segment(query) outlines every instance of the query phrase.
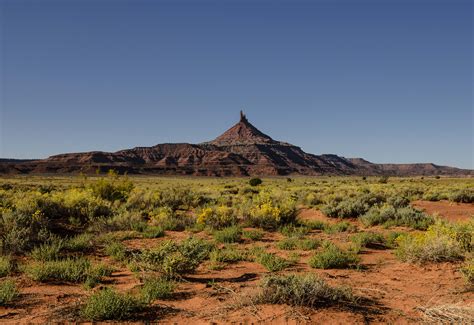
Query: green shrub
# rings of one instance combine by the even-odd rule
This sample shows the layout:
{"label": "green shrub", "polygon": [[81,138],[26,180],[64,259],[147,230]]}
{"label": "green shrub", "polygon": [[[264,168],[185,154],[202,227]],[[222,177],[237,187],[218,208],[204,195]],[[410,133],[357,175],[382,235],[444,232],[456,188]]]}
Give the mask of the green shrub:
{"label": "green shrub", "polygon": [[301,239],[297,241],[296,245],[298,249],[307,251],[308,250],[312,250],[318,248],[320,245],[321,244],[319,240],[310,238],[306,238],[308,239]]}
{"label": "green shrub", "polygon": [[8,275],[12,272],[13,268],[12,262],[10,257],[8,256],[0,256],[0,277],[4,277]]}
{"label": "green shrub", "polygon": [[81,252],[86,251],[92,248],[93,246],[93,235],[88,233],[84,233],[75,236],[68,239],[64,242],[64,248],[70,251]]}
{"label": "green shrub", "polygon": [[352,232],[356,231],[356,227],[350,223],[346,221],[342,221],[334,224],[326,224],[326,226],[323,231],[328,234],[331,234],[343,232]]}
{"label": "green shrub", "polygon": [[261,291],[256,297],[255,302],[266,304],[286,304],[294,306],[308,307],[313,308],[338,304],[353,303],[355,298],[349,288],[333,287],[329,286],[324,280],[312,274],[298,275],[293,274],[291,275],[283,275],[279,276],[273,275],[263,279],[261,285]]}
{"label": "green shrub", "polygon": [[366,193],[352,198],[348,198],[343,200],[341,198],[337,198],[322,207],[321,210],[325,215],[329,217],[340,218],[355,218],[367,212],[371,207],[380,203],[384,202],[384,198],[378,195],[370,193]]}
{"label": "green shrub", "polygon": [[331,269],[346,268],[354,266],[359,263],[360,259],[355,253],[348,251],[343,250],[337,246],[331,243],[326,243],[321,251],[312,256],[309,261],[309,265],[314,268],[323,269]]}
{"label": "green shrub", "polygon": [[91,265],[90,261],[84,258],[68,258],[66,259],[53,261],[35,262],[29,264],[24,267],[24,272],[35,281],[45,282],[54,280],[78,283],[84,282],[89,275]]}
{"label": "green shrub", "polygon": [[407,234],[403,232],[391,231],[393,232],[388,233],[388,234],[386,237],[386,243],[388,247],[393,248],[397,246],[397,239],[402,235]]}
{"label": "green shrub", "polygon": [[266,268],[268,271],[273,272],[280,271],[290,266],[290,263],[285,259],[274,254],[270,253],[263,252],[257,256],[256,261]]}
{"label": "green shrub", "polygon": [[296,249],[298,239],[293,237],[289,237],[291,238],[286,238],[279,241],[276,245],[278,249],[287,250],[292,250]]}
{"label": "green shrub", "polygon": [[208,257],[213,246],[205,241],[194,237],[190,237],[179,244],[170,240],[162,242],[157,248],[143,251],[140,257],[140,259],[146,269],[148,269],[160,272],[167,278],[178,277],[184,274],[193,272],[198,267],[200,263]]}
{"label": "green shrub", "polygon": [[32,249],[31,254],[30,254],[33,259],[37,261],[47,261],[56,260],[60,258],[60,253],[64,246],[64,240],[56,239],[48,243],[42,244]]}
{"label": "green shrub", "polygon": [[454,202],[465,203],[474,203],[474,190],[470,189],[462,189],[464,190],[459,190],[453,193],[449,196],[449,199]]}
{"label": "green shrub", "polygon": [[262,184],[262,180],[259,178],[251,178],[249,181],[249,185],[252,186],[257,186],[261,184]]}
{"label": "green shrub", "polygon": [[121,294],[111,289],[107,288],[95,293],[87,300],[81,311],[82,317],[89,320],[122,320],[131,318],[138,312],[140,312],[144,307],[143,301],[127,294]]}
{"label": "green shrub", "polygon": [[242,233],[242,229],[238,226],[232,226],[223,229],[219,231],[214,232],[214,239],[219,243],[235,243],[240,241],[241,239]]}
{"label": "green shrub", "polygon": [[198,215],[196,220],[197,224],[205,225],[209,226],[214,229],[220,229],[234,225],[238,224],[238,219],[236,213],[233,209],[223,205],[216,207],[208,207],[201,209]]}
{"label": "green shrub", "polygon": [[150,303],[157,299],[168,299],[172,297],[174,291],[176,286],[174,282],[169,280],[165,278],[146,278],[140,291],[140,295],[145,302]]}
{"label": "green shrub", "polygon": [[467,283],[471,285],[474,285],[474,258],[470,258],[466,263],[460,270],[466,280]]}
{"label": "green shrub", "polygon": [[278,202],[264,196],[256,201],[258,202],[248,209],[250,210],[244,212],[244,220],[248,226],[249,226],[272,230],[276,229],[280,226],[294,223],[296,221],[297,213],[296,203],[292,198],[279,200]]}
{"label": "green shrub", "polygon": [[94,182],[88,185],[91,190],[93,194],[97,197],[110,201],[120,200],[121,201],[125,201],[130,193],[134,187],[133,183],[126,177],[120,177],[116,174],[112,173],[109,173],[109,177],[105,178],[101,178]]}
{"label": "green shrub", "polygon": [[211,262],[218,263],[236,263],[234,262],[244,261],[249,259],[248,252],[240,250],[238,248],[230,246],[226,246],[221,249],[215,249],[210,253],[209,258]]}
{"label": "green shrub", "polygon": [[157,238],[162,237],[165,235],[165,231],[161,227],[157,226],[148,226],[142,233],[143,237],[146,238]]}
{"label": "green shrub", "polygon": [[327,223],[322,221],[316,220],[307,220],[309,221],[304,221],[303,224],[306,227],[312,230],[323,230],[327,227]]}
{"label": "green shrub", "polygon": [[364,247],[371,248],[382,249],[386,248],[386,241],[383,235],[375,233],[365,232],[361,233],[359,233],[352,236],[351,239],[352,242],[359,247]]}
{"label": "green shrub", "polygon": [[123,243],[119,242],[112,242],[105,247],[105,253],[111,257],[115,260],[121,262],[126,261],[128,257],[128,253],[126,248]]}
{"label": "green shrub", "polygon": [[243,238],[244,238],[256,241],[261,240],[264,236],[264,232],[260,230],[256,229],[257,230],[244,230],[242,234]]}
{"label": "green shrub", "polygon": [[196,220],[192,217],[184,213],[179,213],[175,211],[169,207],[162,207],[151,213],[150,218],[150,225],[155,226],[161,227],[165,231],[182,231],[187,228],[192,227],[196,224]]}
{"label": "green shrub", "polygon": [[366,226],[382,225],[389,226],[404,226],[416,229],[424,230],[434,223],[434,219],[430,216],[411,207],[407,207],[396,209],[391,206],[384,206],[380,207],[373,207],[365,214],[358,219]]}
{"label": "green shrub", "polygon": [[14,281],[10,279],[8,279],[0,282],[0,306],[3,306],[8,304],[14,300],[19,294],[18,290]]}
{"label": "green shrub", "polygon": [[[458,237],[458,226],[441,221],[437,221],[434,225],[430,226],[427,231],[422,233],[406,234],[398,237],[396,241],[398,245],[395,251],[395,255],[402,261],[416,263],[433,262],[454,261],[464,259],[463,238]],[[461,228],[461,233],[465,230]]]}
{"label": "green shrub", "polygon": [[285,225],[280,228],[280,232],[284,235],[288,237],[301,238],[308,234],[310,229],[304,226],[296,226],[291,224],[289,225]]}

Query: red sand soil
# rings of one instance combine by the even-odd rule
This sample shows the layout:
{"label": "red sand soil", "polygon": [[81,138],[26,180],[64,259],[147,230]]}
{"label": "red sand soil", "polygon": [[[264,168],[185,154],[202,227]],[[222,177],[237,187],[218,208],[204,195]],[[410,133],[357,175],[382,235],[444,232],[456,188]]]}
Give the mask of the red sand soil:
{"label": "red sand soil", "polygon": [[[139,319],[170,324],[300,324],[308,323],[331,324],[380,324],[384,323],[409,324],[422,322],[422,316],[417,307],[445,304],[461,303],[465,305],[474,302],[474,292],[466,289],[466,285],[459,271],[460,263],[444,263],[421,265],[406,264],[398,261],[390,250],[367,249],[360,254],[363,268],[359,270],[352,269],[336,270],[318,270],[310,268],[307,263],[313,252],[299,251],[301,260],[283,273],[310,272],[318,275],[333,285],[353,287],[354,293],[369,300],[360,302],[363,308],[350,309],[345,306],[315,309],[294,308],[284,305],[238,306],[244,294],[257,290],[259,281],[269,273],[259,264],[251,262],[242,262],[227,265],[223,270],[211,270],[205,265],[201,265],[195,274],[189,275],[179,284],[173,299],[164,301],[156,301],[147,313]],[[72,321],[77,320],[78,307],[90,293],[80,285],[40,284],[21,276],[18,280],[22,295],[12,307],[0,307],[0,323],[18,324]],[[107,284],[122,292],[138,290],[140,281],[134,274],[119,264],[114,264],[119,270],[110,277]],[[156,239],[131,239],[123,242],[130,248],[154,247],[161,240],[186,238],[188,234],[181,232],[167,232],[167,237]],[[282,237],[277,233],[267,233],[264,241],[256,243],[281,256],[288,256],[290,252],[277,250],[274,243]],[[465,215],[467,207],[463,205],[450,205],[441,201],[442,211],[450,218],[460,214]],[[341,243],[351,235],[346,233],[328,235],[315,230],[308,236],[320,239],[329,239]],[[305,219],[328,221],[319,211],[308,209],[301,212],[301,217]],[[244,241],[241,247],[249,247],[255,243]],[[102,258],[105,263],[114,263],[106,258]],[[199,236],[208,237],[203,232]],[[416,202],[416,206],[425,202]],[[455,211],[449,212],[450,206]]]}
{"label": "red sand soil", "polygon": [[431,215],[438,214],[443,217],[451,221],[467,221],[474,216],[474,204],[464,203],[458,203],[447,201],[439,201],[435,202],[429,201],[420,201],[422,200],[412,202],[412,205],[416,208],[420,209]]}

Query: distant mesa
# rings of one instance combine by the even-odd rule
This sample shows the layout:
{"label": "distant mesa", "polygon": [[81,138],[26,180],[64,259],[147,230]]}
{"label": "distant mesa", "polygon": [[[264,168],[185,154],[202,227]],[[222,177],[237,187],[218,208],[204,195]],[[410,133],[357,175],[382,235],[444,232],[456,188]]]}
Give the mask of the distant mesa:
{"label": "distant mesa", "polygon": [[304,152],[301,148],[285,142],[276,141],[259,130],[249,122],[245,115],[241,110],[239,122],[212,141],[197,144],[177,143],[160,144],[150,147],[138,147],[110,153],[97,151],[92,152],[59,154],[42,160],[28,160],[0,159],[0,174],[48,174],[95,173],[98,169],[103,172],[114,169],[122,173],[137,174],[185,175],[206,176],[247,176],[252,175],[267,176],[290,175],[384,175],[397,176],[434,175],[473,176],[474,171],[426,163],[412,164],[375,164],[360,158],[346,158],[330,154],[316,155]]}

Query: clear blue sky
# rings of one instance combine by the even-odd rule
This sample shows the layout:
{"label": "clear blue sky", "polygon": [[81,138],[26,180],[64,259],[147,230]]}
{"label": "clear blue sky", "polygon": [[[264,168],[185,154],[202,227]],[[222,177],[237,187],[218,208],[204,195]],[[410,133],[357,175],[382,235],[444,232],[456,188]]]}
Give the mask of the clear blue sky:
{"label": "clear blue sky", "polygon": [[1,18],[1,128],[0,157],[25,158],[41,158],[58,153],[97,150],[111,151],[166,142],[187,142],[196,143],[213,139],[238,120],[239,110],[243,108],[252,123],[275,139],[290,142],[313,154],[333,153],[347,157],[362,157],[374,162],[429,162],[473,169],[473,74],[472,27],[473,9],[471,0],[410,0],[220,1],[63,0],[49,1],[0,0]]}

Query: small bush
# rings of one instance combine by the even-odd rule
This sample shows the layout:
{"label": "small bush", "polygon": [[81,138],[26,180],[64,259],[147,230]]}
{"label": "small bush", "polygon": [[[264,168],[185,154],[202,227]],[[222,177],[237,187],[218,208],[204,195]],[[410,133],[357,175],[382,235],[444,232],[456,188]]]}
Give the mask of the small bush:
{"label": "small bush", "polygon": [[93,245],[93,235],[88,233],[84,233],[70,238],[64,242],[64,248],[70,251],[81,252],[91,249]]}
{"label": "small bush", "polygon": [[209,207],[203,208],[198,214],[197,221],[196,219],[197,224],[205,225],[209,226],[214,229],[219,229],[237,224],[238,219],[234,210],[226,206],[220,206],[215,208]]}
{"label": "small bush", "polygon": [[286,238],[279,241],[276,245],[278,249],[287,250],[292,250],[296,249],[298,239],[293,237],[289,237],[291,238]]}
{"label": "small bush", "polygon": [[323,280],[312,274],[302,275],[293,275],[271,276],[264,278],[261,284],[262,291],[257,295],[256,302],[266,304],[286,304],[294,306],[308,307],[312,308],[337,304],[341,304],[354,302],[355,298],[349,288],[331,287]]}
{"label": "small bush", "polygon": [[24,272],[34,280],[42,282],[54,280],[78,283],[85,281],[89,274],[91,267],[91,263],[85,258],[68,258],[63,260],[39,262],[30,263],[24,267]]}
{"label": "small bush", "polygon": [[430,226],[426,232],[413,234],[406,234],[398,237],[396,241],[398,245],[395,253],[398,258],[403,261],[416,263],[431,262],[454,261],[463,259],[464,248],[466,248],[464,242],[465,238],[458,234],[464,234],[465,228],[461,227],[441,221],[437,221],[434,225]]}
{"label": "small bush", "polygon": [[370,193],[367,193],[351,198],[344,199],[338,198],[330,202],[321,208],[321,210],[325,215],[329,217],[340,218],[355,218],[365,213],[373,206],[384,202],[384,198],[378,195]]}
{"label": "small bush", "polygon": [[95,293],[87,300],[81,311],[82,317],[89,320],[120,320],[129,319],[144,308],[144,305],[142,301],[128,294],[121,294],[111,289],[107,288]]}
{"label": "small bush", "polygon": [[286,225],[280,228],[280,232],[284,235],[288,237],[301,238],[308,234],[310,229],[304,226],[297,226],[290,224],[291,225]]}
{"label": "small bush", "polygon": [[454,202],[465,203],[474,203],[474,190],[470,189],[462,189],[464,190],[459,190],[453,193],[449,196],[449,199]]}
{"label": "small bush", "polygon": [[61,240],[53,240],[52,242],[43,244],[34,248],[31,252],[31,256],[34,260],[39,261],[50,261],[59,259],[61,250],[62,250],[64,246],[64,242]]}
{"label": "small bush", "polygon": [[290,263],[285,259],[274,254],[265,252],[258,255],[256,261],[266,268],[268,271],[273,272],[280,271],[290,266]]}
{"label": "small bush", "polygon": [[265,199],[250,208],[248,212],[246,212],[244,217],[246,222],[249,226],[272,230],[277,229],[279,226],[294,223],[296,220],[297,212],[295,200],[290,199],[282,200],[284,201],[275,202],[269,199]]}
{"label": "small bush", "polygon": [[0,306],[3,306],[8,304],[14,300],[19,294],[18,290],[14,281],[9,279],[0,282]]}
{"label": "small bush", "polygon": [[326,225],[323,231],[328,234],[331,234],[343,232],[352,232],[356,231],[356,227],[350,223],[346,221],[342,221],[344,222],[340,222],[333,224],[326,224]]}
{"label": "small bush", "polygon": [[366,226],[382,225],[389,226],[404,226],[416,229],[424,230],[434,223],[434,219],[430,216],[411,207],[407,207],[396,209],[392,206],[372,207],[366,214],[365,214],[358,218]]}
{"label": "small bush", "polygon": [[474,285],[474,258],[471,258],[471,259],[467,261],[465,265],[460,270],[464,277],[467,283],[471,285]]}
{"label": "small bush", "polygon": [[321,244],[319,240],[310,238],[306,238],[308,239],[304,239],[298,240],[296,244],[298,249],[307,251],[308,250],[312,250],[318,248],[320,245]]}
{"label": "small bush", "polygon": [[121,262],[126,261],[128,257],[128,253],[126,247],[120,242],[113,242],[109,244],[108,244],[105,249],[106,254],[113,258],[115,260]]}
{"label": "small bush", "polygon": [[369,248],[382,249],[386,248],[386,241],[384,237],[380,234],[374,233],[365,232],[363,233],[359,233],[352,236],[351,239],[352,242],[359,247],[365,247]]}
{"label": "small bush", "polygon": [[235,243],[240,241],[241,239],[242,234],[242,230],[240,227],[236,226],[230,226],[232,227],[225,228],[219,231],[214,232],[214,239],[219,243]]}
{"label": "small bush", "polygon": [[327,223],[322,221],[314,220],[309,221],[308,219],[308,221],[304,221],[304,226],[312,230],[323,230],[327,227]]}
{"label": "small bush", "polygon": [[249,185],[252,186],[257,186],[261,184],[262,184],[262,180],[259,178],[251,178],[249,181]]}
{"label": "small bush", "polygon": [[264,232],[260,230],[256,229],[257,230],[244,230],[242,234],[243,238],[244,238],[256,241],[261,240],[264,236]]}
{"label": "small bush", "polygon": [[0,256],[0,277],[4,277],[8,275],[12,272],[13,266],[11,260],[12,259],[8,256]]}
{"label": "small bush", "polygon": [[172,297],[174,290],[176,286],[174,282],[164,278],[146,278],[140,291],[140,293],[142,298],[145,302],[150,303],[157,299],[168,299]]}
{"label": "small bush", "polygon": [[163,237],[165,234],[165,232],[162,227],[156,226],[148,226],[142,233],[143,237],[146,238],[156,238]]}
{"label": "small bush", "polygon": [[227,246],[222,249],[215,249],[211,252],[209,257],[211,262],[218,263],[234,263],[240,261],[244,261],[249,259],[248,253],[245,251],[240,250],[235,247]]}
{"label": "small bush", "polygon": [[151,250],[147,250],[143,251],[140,257],[140,261],[143,263],[145,268],[156,271],[161,272],[165,277],[169,278],[178,277],[184,274],[193,272],[203,260],[207,258],[213,246],[206,241],[192,237],[191,237],[179,243],[170,240],[162,242],[159,247]]}
{"label": "small bush", "polygon": [[355,253],[343,250],[335,245],[331,243],[326,243],[321,251],[312,256],[309,261],[309,265],[314,268],[323,269],[333,269],[346,268],[351,267],[359,263],[360,259]]}

